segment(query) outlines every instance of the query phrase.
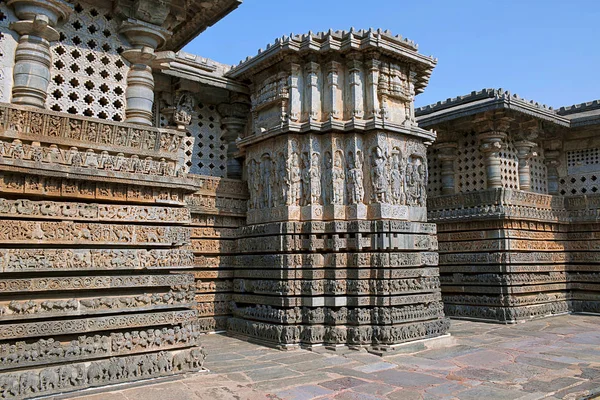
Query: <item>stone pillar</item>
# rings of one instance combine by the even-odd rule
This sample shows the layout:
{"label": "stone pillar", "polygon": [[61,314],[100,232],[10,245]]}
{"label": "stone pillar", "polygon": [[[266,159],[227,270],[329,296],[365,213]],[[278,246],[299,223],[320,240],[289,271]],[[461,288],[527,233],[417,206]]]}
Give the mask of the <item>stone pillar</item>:
{"label": "stone pillar", "polygon": [[367,83],[366,90],[367,114],[366,118],[377,118],[379,115],[380,106],[379,105],[378,90],[379,70],[381,63],[379,60],[379,56],[376,52],[372,54],[369,54],[366,64],[367,70]]}
{"label": "stone pillar", "polygon": [[537,143],[529,141],[524,140],[515,142],[515,147],[517,151],[518,164],[519,182],[519,189],[522,190],[529,191],[531,188],[530,163],[529,160],[533,157],[537,156],[536,152],[532,152],[533,147],[535,147]]}
{"label": "stone pillar", "polygon": [[[547,182],[548,194],[555,195],[559,195],[559,178],[558,167],[560,166],[560,162],[558,160],[560,153],[557,151],[550,151],[546,153],[546,158],[545,163],[547,167]],[[553,157],[552,159],[549,157]]]}
{"label": "stone pillar", "polygon": [[441,171],[442,193],[444,195],[455,194],[455,179],[454,162],[457,157],[457,148],[458,146],[456,142],[437,143],[435,147],[438,151],[437,157],[441,163]]}
{"label": "stone pillar", "polygon": [[123,22],[120,32],[125,35],[133,47],[123,52],[122,56],[131,63],[130,69],[127,76],[126,103],[126,122],[144,125],[152,125],[152,113],[154,98],[154,82],[151,65],[156,56],[154,51],[165,43],[171,32],[155,25],[131,18]]}
{"label": "stone pillar", "polygon": [[349,80],[348,84],[349,90],[349,105],[348,115],[349,117],[362,119],[364,116],[364,84],[362,66],[363,66],[361,53],[351,53],[346,56],[348,60],[346,65],[348,72]]}
{"label": "stone pillar", "polygon": [[72,11],[72,6],[61,0],[9,0],[8,5],[13,7],[16,15],[21,20],[11,24],[11,29],[15,30],[20,36],[15,55],[14,76],[14,83],[12,91],[12,103],[44,108],[47,96],[47,90],[50,79],[50,70],[51,62],[50,43],[59,39],[59,34],[55,28],[59,22],[66,20]]}
{"label": "stone pillar", "polygon": [[217,109],[222,117],[221,122],[225,130],[222,140],[227,143],[227,178],[241,179],[242,175],[242,165],[240,160],[236,157],[238,150],[236,140],[242,137],[248,117],[250,107],[247,100],[242,97],[231,98],[231,103],[225,103],[218,105]]}
{"label": "stone pillar", "polygon": [[499,152],[502,148],[503,143],[501,142],[507,137],[507,133],[493,131],[480,134],[478,136],[480,143],[480,150],[483,154],[486,167],[487,183],[487,188],[489,189],[502,187],[501,172],[501,161],[499,156]]}

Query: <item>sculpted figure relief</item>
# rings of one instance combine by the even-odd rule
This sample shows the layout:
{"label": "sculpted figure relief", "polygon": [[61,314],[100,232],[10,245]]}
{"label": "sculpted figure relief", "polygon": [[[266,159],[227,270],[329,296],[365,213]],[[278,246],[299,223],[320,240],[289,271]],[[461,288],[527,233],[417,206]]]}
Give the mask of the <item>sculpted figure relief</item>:
{"label": "sculpted figure relief", "polygon": [[301,205],[304,206],[311,204],[311,190],[310,167],[310,162],[309,153],[305,152],[302,155],[301,177],[302,185],[301,183],[302,192]]}
{"label": "sculpted figure relief", "polygon": [[363,180],[362,152],[356,150],[356,154],[349,152],[348,163],[348,196],[350,204],[358,204],[363,202],[364,193]]}
{"label": "sculpted figure relief", "polygon": [[334,188],[333,179],[333,159],[331,154],[329,151],[325,153],[324,162],[325,162],[324,181],[324,200],[325,204],[334,204],[333,199],[333,192]]}
{"label": "sculpted figure relief", "polygon": [[317,205],[321,204],[321,172],[320,167],[319,154],[315,152],[312,154],[311,161],[310,170],[309,170],[311,190],[311,205]]}
{"label": "sculpted figure relief", "polygon": [[412,155],[409,159],[407,166],[406,175],[408,198],[408,204],[416,206],[425,206],[426,202],[426,191],[427,173],[426,166],[423,159],[421,157]]}
{"label": "sculpted figure relief", "polygon": [[286,204],[289,205],[295,206],[299,205],[301,192],[301,185],[302,181],[299,156],[296,152],[293,152],[290,157],[286,166],[286,178],[289,182],[289,190]]}
{"label": "sculpted figure relief", "polygon": [[192,97],[189,93],[183,93],[180,98],[177,104],[175,112],[173,116],[175,123],[185,125],[190,125],[193,113],[194,101]]}
{"label": "sculpted figure relief", "polygon": [[406,169],[403,164],[401,158],[401,154],[395,152],[391,157],[391,169],[390,173],[391,185],[391,195],[393,204],[398,205],[406,205],[405,183],[405,179]]}
{"label": "sculpted figure relief", "polygon": [[386,158],[381,148],[377,146],[372,150],[371,159],[371,173],[372,195],[372,201],[375,203],[387,203],[388,178],[386,172]]}
{"label": "sculpted figure relief", "polygon": [[334,153],[333,167],[332,172],[332,193],[333,191],[332,200],[332,204],[340,205],[344,204],[345,180],[345,174],[343,157],[343,153],[339,150]]}

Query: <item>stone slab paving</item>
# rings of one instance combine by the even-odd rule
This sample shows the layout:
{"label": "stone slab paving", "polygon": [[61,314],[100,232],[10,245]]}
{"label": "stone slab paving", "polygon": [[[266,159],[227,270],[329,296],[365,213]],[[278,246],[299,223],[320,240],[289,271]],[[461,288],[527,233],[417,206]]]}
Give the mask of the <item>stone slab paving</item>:
{"label": "stone slab paving", "polygon": [[207,335],[204,342],[208,357],[205,365],[211,372],[186,376],[174,381],[152,384],[77,397],[77,400],[195,400],[258,399],[281,400],[332,399],[400,399],[404,400],[453,399],[475,400],[490,399],[525,400],[548,399],[592,399],[600,395],[600,317],[584,315],[565,315],[509,326],[465,321],[453,321],[451,331],[453,343],[443,348],[424,349],[420,346],[406,346],[393,353],[379,357],[366,352],[344,349],[333,351],[324,349],[281,351],[260,346],[222,335]]}

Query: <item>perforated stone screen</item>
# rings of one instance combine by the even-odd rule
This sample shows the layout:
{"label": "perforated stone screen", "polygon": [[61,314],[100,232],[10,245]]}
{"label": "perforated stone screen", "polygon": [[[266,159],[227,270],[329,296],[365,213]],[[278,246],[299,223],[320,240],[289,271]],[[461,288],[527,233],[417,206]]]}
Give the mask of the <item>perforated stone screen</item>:
{"label": "perforated stone screen", "polygon": [[531,189],[534,192],[543,194],[547,194],[548,190],[547,185],[547,168],[545,164],[545,160],[542,148],[535,151],[538,155],[530,160]]}
{"label": "perforated stone screen", "polygon": [[593,173],[577,174],[562,178],[559,181],[559,193],[567,196],[571,195],[594,194],[599,192],[600,188],[600,172],[591,172]]}
{"label": "perforated stone screen", "polygon": [[118,28],[117,23],[109,14],[109,10],[103,9],[84,3],[76,3],[71,18],[61,27],[60,40],[52,45],[51,83],[48,90],[47,107],[53,110],[117,121],[125,120],[125,100],[126,78],[129,68],[127,63],[119,54],[129,46],[124,38],[117,33]]}
{"label": "perforated stone screen", "polygon": [[600,166],[600,149],[596,148],[590,148],[586,149],[572,150],[566,152],[567,166],[568,173],[571,174],[586,172],[592,172],[598,170]]}
{"label": "perforated stone screen", "polygon": [[474,132],[465,133],[459,138],[458,143],[456,166],[456,179],[458,192],[470,192],[486,189],[486,177],[484,160],[482,155],[479,150],[479,145],[477,137]]}
{"label": "perforated stone screen", "polygon": [[195,140],[194,150],[192,156],[190,172],[201,175],[208,175],[220,177],[226,176],[226,145],[222,140],[221,118],[216,109],[216,105],[211,105],[198,103],[195,109],[191,124],[188,128]]}
{"label": "perforated stone screen", "polygon": [[429,171],[429,177],[427,189],[428,196],[438,196],[442,194],[441,169],[441,161],[437,158],[438,150],[434,147],[428,147],[427,160]]}
{"label": "perforated stone screen", "polygon": [[511,139],[510,138],[500,152],[499,157],[501,161],[501,176],[502,184],[505,188],[512,189],[519,189],[518,166],[517,152]]}

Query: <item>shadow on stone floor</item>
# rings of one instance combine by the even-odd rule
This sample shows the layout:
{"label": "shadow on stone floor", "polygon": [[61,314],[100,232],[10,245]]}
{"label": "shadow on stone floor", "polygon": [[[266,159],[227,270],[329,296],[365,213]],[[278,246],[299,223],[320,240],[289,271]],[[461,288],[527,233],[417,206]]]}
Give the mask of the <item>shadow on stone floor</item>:
{"label": "shadow on stone floor", "polygon": [[453,321],[451,333],[456,340],[454,345],[444,348],[405,353],[398,352],[381,357],[362,351],[345,351],[340,352],[299,350],[281,351],[245,342],[222,335],[206,335],[204,342],[208,357],[205,365],[211,372],[182,377],[178,380],[78,397],[77,400],[191,400],[264,399],[275,400],[336,399],[400,399],[404,400],[453,399],[475,400],[488,399],[526,400],[547,399],[578,399],[595,398],[600,392],[600,317],[584,315],[564,315],[515,325],[501,325],[464,321]]}

